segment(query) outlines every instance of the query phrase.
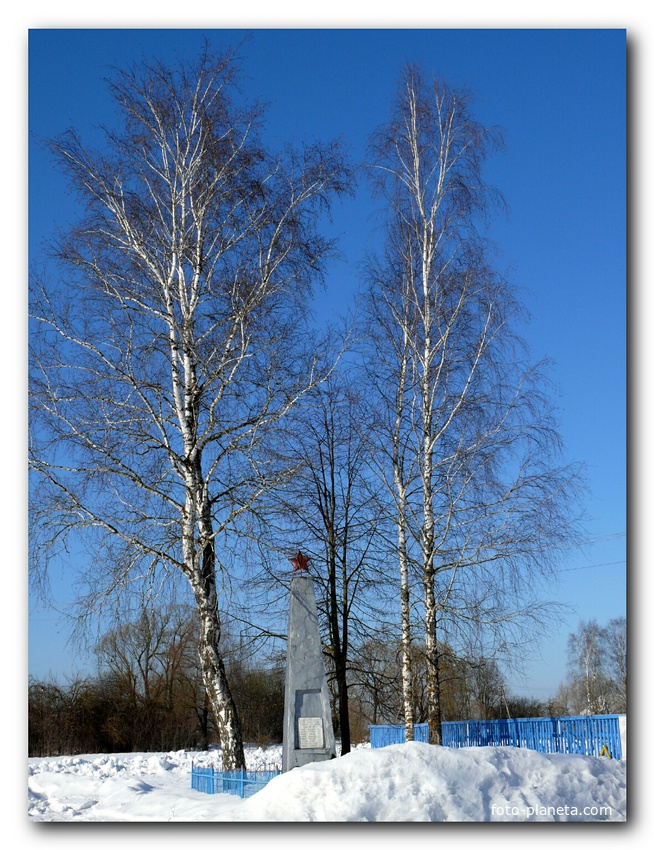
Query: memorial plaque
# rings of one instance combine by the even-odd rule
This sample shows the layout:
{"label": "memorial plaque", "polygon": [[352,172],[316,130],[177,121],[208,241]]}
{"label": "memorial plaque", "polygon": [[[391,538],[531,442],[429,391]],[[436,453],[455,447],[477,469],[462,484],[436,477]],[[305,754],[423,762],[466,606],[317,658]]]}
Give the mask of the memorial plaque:
{"label": "memorial plaque", "polygon": [[322,717],[300,717],[297,719],[298,725],[298,744],[300,749],[320,749],[324,747],[323,730]]}

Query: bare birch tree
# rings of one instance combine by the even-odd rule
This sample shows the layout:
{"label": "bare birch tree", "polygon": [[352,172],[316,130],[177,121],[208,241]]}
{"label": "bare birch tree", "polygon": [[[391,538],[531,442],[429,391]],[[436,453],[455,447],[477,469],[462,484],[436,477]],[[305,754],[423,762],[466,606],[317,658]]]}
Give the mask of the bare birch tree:
{"label": "bare birch tree", "polygon": [[568,642],[568,654],[570,667],[577,673],[578,681],[583,688],[584,704],[584,710],[591,714],[607,713],[608,709],[608,677],[606,673],[606,658],[605,635],[604,631],[595,620],[580,623],[578,632],[570,634]]}
{"label": "bare birch tree", "polygon": [[453,639],[450,629],[491,629],[497,643],[506,645],[508,632],[523,622],[537,622],[545,610],[538,600],[525,603],[535,576],[545,574],[556,559],[557,548],[570,539],[576,471],[559,463],[559,440],[541,367],[530,366],[513,327],[521,311],[507,282],[492,268],[479,226],[499,198],[483,181],[482,165],[502,139],[473,119],[467,96],[440,83],[426,84],[417,68],[405,69],[390,122],[378,131],[371,143],[370,168],[376,190],[385,202],[387,215],[385,259],[370,264],[370,338],[375,340],[371,371],[386,369],[384,378],[377,381],[388,409],[386,437],[397,516],[401,585],[405,594],[407,567],[415,563],[422,593],[430,732],[434,743],[441,741],[439,643]]}
{"label": "bare birch tree", "polygon": [[106,132],[106,146],[100,151],[89,150],[73,130],[50,142],[50,149],[80,198],[84,217],[54,248],[61,272],[35,276],[31,294],[31,467],[34,474],[31,511],[31,554],[35,577],[43,576],[49,560],[82,533],[90,552],[84,573],[86,610],[94,610],[136,587],[149,594],[182,576],[189,582],[200,623],[199,653],[204,682],[222,742],[224,766],[235,769],[245,764],[240,727],[221,652],[221,591],[237,574],[231,546],[240,520],[285,472],[275,466],[266,446],[277,424],[320,377],[317,344],[305,332],[306,298],[331,249],[317,231],[318,217],[334,197],[348,190],[349,175],[337,143],[270,154],[261,142],[261,111],[240,106],[236,97],[234,60],[204,52],[197,62],[168,67],[155,61],[115,75],[110,87],[124,122],[120,132]]}
{"label": "bare birch tree", "polygon": [[626,619],[621,617],[610,620],[607,626],[602,627],[594,620],[580,622],[577,631],[569,635],[568,644],[568,661],[570,672],[570,683],[576,711],[594,714],[626,711],[627,688]]}

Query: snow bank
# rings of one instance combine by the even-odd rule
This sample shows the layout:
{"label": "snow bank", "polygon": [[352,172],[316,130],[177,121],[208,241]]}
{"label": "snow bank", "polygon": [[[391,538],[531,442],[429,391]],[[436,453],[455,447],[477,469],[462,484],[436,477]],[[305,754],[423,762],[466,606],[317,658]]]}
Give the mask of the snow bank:
{"label": "snow bank", "polygon": [[331,763],[318,763],[277,778],[242,807],[240,819],[280,821],[489,821],[522,820],[624,820],[626,792],[624,765],[614,761],[566,755],[548,755],[512,748],[476,748],[453,750],[414,742],[375,750],[359,750]]}
{"label": "snow bank", "polygon": [[[501,821],[620,821],[626,818],[626,763],[610,759],[560,754],[543,754],[528,750],[503,747],[453,749],[414,742],[373,750],[366,746],[332,761],[307,765],[277,777],[249,800],[224,794],[208,795],[190,789],[190,762],[216,763],[216,753],[129,754],[29,760],[29,817],[36,821],[313,821],[330,822]],[[246,756],[249,769],[260,769],[280,762],[281,747],[265,749],[249,748]]]}

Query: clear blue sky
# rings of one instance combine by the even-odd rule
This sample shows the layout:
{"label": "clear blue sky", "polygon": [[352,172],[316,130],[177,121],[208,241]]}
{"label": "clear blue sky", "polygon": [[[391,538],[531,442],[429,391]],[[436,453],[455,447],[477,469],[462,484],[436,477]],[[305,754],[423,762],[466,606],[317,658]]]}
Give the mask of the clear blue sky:
{"label": "clear blue sky", "polygon": [[[568,459],[584,461],[588,473],[587,530],[592,542],[585,551],[571,551],[555,595],[575,610],[540,646],[542,658],[534,657],[525,680],[512,680],[511,692],[543,697],[553,694],[566,672],[565,641],[580,619],[597,619],[601,624],[626,613],[626,35],[624,30],[458,30],[454,29],[344,30],[78,30],[32,30],[29,41],[29,133],[49,137],[74,125],[89,142],[95,138],[93,124],[111,124],[114,116],[103,80],[111,68],[152,56],[167,58],[198,53],[205,35],[217,48],[247,38],[241,49],[245,96],[269,102],[267,128],[272,142],[341,136],[360,160],[370,131],[387,119],[402,63],[409,61],[477,94],[475,112],[481,122],[503,127],[508,150],[491,161],[485,174],[506,195],[510,216],[495,223],[491,232],[499,248],[497,264],[510,270],[534,319],[525,332],[535,357],[549,356],[555,361],[554,379],[559,389],[559,419]],[[371,202],[363,183],[355,199],[336,209],[333,227],[345,259],[332,269],[320,309],[340,308],[355,290],[358,263],[372,237]],[[37,256],[40,240],[75,214],[63,181],[30,138],[29,157],[29,231],[31,256]],[[84,662],[65,648],[65,629],[55,612],[29,607],[29,672],[38,677],[63,677],[84,669]],[[68,599],[65,581],[54,580],[58,606]]]}

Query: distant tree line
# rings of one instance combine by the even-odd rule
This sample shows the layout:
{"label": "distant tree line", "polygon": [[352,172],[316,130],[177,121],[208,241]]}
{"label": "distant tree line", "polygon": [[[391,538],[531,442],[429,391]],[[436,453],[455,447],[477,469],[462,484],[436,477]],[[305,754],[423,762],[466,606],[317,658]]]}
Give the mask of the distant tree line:
{"label": "distant tree line", "polygon": [[[182,749],[205,749],[221,740],[214,723],[195,650],[196,620],[185,606],[171,606],[164,611],[144,612],[135,620],[107,632],[97,644],[98,673],[94,676],[73,678],[64,684],[33,679],[29,681],[29,756],[103,752],[164,751]],[[403,693],[400,642],[370,639],[355,649],[350,676],[350,729],[353,743],[368,741],[370,724],[402,723]],[[443,659],[444,720],[489,719],[510,716],[538,716],[548,712],[539,701],[508,696],[500,669],[493,659],[460,659],[446,645],[440,649]],[[227,668],[241,715],[245,742],[262,745],[282,742],[284,695],[283,657],[268,659],[266,664],[254,662],[247,648],[234,640],[227,656]],[[428,721],[424,648],[415,645],[412,660],[412,710],[417,722]],[[338,680],[328,662],[335,731],[340,738]]]}
{"label": "distant tree line", "polygon": [[[107,632],[96,645],[98,672],[94,677],[76,678],[64,684],[32,679],[29,684],[29,756],[102,752],[165,751],[181,749],[205,749],[221,740],[211,712],[195,647],[197,622],[189,607],[176,605],[162,610],[144,611],[134,620]],[[444,721],[613,713],[626,712],[626,620],[618,617],[601,628],[596,621],[582,622],[569,639],[569,677],[554,697],[545,701],[510,694],[498,663],[492,658],[458,657],[448,645],[440,646]],[[368,741],[370,725],[403,723],[404,694],[401,641],[376,637],[360,643],[353,651],[349,680],[349,729],[353,743]],[[279,654],[263,663],[241,641],[230,641],[226,665],[247,742],[262,745],[282,742],[284,695],[284,658]],[[417,643],[412,646],[411,708],[416,723],[429,722],[425,649]],[[339,681],[327,655],[335,732],[340,738]]]}
{"label": "distant tree line", "polygon": [[[196,651],[196,621],[185,606],[172,606],[164,611],[143,612],[139,618],[107,633],[96,646],[99,673],[95,676],[74,679],[65,685],[32,679],[29,684],[29,756],[92,752],[164,751],[180,749],[204,749],[220,740],[210,707]],[[259,743],[281,740],[284,690],[282,665],[262,667],[244,662],[235,651],[228,654],[228,666],[234,691],[242,708],[244,733],[248,742]]]}

